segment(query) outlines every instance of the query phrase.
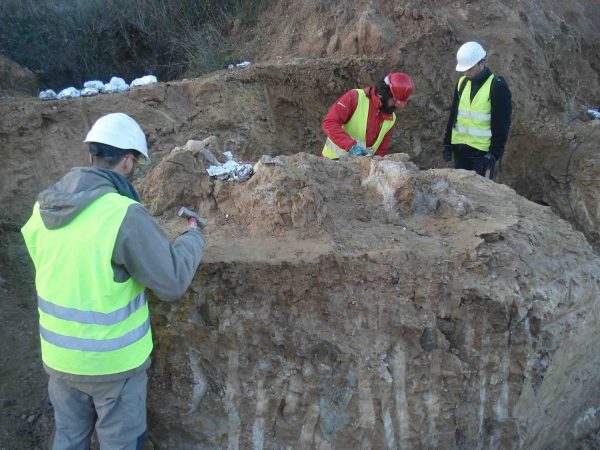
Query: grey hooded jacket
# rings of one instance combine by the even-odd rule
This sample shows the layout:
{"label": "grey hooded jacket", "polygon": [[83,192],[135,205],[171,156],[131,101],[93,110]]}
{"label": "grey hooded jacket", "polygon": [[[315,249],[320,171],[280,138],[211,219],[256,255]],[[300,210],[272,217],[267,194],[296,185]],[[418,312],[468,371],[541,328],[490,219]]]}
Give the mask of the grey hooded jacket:
{"label": "grey hooded jacket", "polygon": [[[182,234],[172,243],[162,229],[152,218],[141,204],[137,203],[129,207],[118,233],[113,252],[112,263],[115,282],[123,282],[131,277],[154,292],[161,300],[170,301],[182,297],[192,280],[201,259],[205,243],[202,233],[196,230],[189,230]],[[93,167],[78,167],[72,169],[55,185],[39,194],[40,214],[45,226],[50,229],[60,228],[71,222],[85,207],[104,194],[118,191],[110,177],[101,170]],[[128,377],[141,370],[145,370],[150,364],[149,358],[141,367],[125,373],[90,377],[58,372],[45,366],[45,370],[51,375],[69,379],[93,381],[109,381]]]}

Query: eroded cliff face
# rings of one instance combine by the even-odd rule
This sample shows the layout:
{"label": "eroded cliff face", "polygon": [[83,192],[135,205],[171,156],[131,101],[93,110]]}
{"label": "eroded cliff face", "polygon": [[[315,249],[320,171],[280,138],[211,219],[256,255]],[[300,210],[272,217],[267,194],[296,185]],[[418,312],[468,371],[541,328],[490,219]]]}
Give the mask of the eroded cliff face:
{"label": "eroded cliff face", "polygon": [[594,120],[583,123],[574,123],[563,129],[548,130],[547,135],[533,144],[523,135],[515,137],[515,145],[523,151],[520,164],[507,161],[507,169],[504,173],[505,182],[513,187],[521,194],[539,203],[550,205],[554,211],[571,223],[584,234],[597,251],[600,247],[600,212],[598,198],[600,190],[600,158],[598,152],[598,142],[600,142],[600,120]]}
{"label": "eroded cliff face", "polygon": [[174,192],[198,178],[202,187],[187,195],[191,206],[200,208],[209,221],[206,257],[185,300],[170,304],[153,301],[153,322],[156,345],[149,392],[150,436],[157,448],[569,448],[593,440],[598,420],[598,362],[600,261],[581,235],[548,209],[517,196],[513,190],[464,171],[440,170],[418,171],[405,156],[334,162],[305,154],[278,157],[276,164],[257,163],[255,176],[247,183],[221,182],[204,178],[202,156],[183,148],[169,154],[140,185],[143,194],[160,182],[170,194],[153,203],[154,211],[173,234],[182,226],[175,218]]}

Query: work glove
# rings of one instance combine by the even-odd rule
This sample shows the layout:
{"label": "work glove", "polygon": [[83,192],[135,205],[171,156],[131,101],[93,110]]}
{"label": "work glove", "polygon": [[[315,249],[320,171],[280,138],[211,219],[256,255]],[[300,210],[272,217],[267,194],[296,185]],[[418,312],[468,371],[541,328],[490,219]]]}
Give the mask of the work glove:
{"label": "work glove", "polygon": [[443,153],[443,157],[444,161],[449,162],[452,160],[452,153],[451,146],[446,144],[445,143]]}
{"label": "work glove", "polygon": [[495,159],[495,161],[497,161],[501,159],[504,153],[504,149],[502,148],[491,147],[489,150],[489,154],[491,154]]}
{"label": "work glove", "polygon": [[493,179],[494,175],[494,171],[495,167],[496,159],[491,153],[487,152],[483,157],[485,164],[485,170],[484,175],[486,178]]}
{"label": "work glove", "polygon": [[491,167],[490,166],[495,164],[496,160],[496,158],[491,153],[487,152],[483,157],[485,160],[487,167]]}
{"label": "work glove", "polygon": [[361,146],[357,143],[352,147],[350,148],[348,152],[350,155],[361,156],[363,155],[363,151],[364,151]]}

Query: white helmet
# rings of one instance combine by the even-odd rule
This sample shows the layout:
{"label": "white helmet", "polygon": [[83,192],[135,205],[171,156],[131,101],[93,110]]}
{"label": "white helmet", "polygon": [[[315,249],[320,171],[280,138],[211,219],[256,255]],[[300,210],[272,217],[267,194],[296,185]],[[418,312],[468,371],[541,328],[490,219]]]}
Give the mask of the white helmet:
{"label": "white helmet", "polygon": [[486,57],[486,52],[480,44],[476,42],[471,41],[467,42],[460,47],[457,53],[457,62],[456,71],[463,72],[469,69]]}
{"label": "white helmet", "polygon": [[84,142],[95,142],[110,145],[122,149],[139,151],[144,157],[147,162],[149,162],[148,152],[146,139],[143,131],[136,121],[129,116],[123,113],[111,113],[100,118],[95,122],[85,138]]}

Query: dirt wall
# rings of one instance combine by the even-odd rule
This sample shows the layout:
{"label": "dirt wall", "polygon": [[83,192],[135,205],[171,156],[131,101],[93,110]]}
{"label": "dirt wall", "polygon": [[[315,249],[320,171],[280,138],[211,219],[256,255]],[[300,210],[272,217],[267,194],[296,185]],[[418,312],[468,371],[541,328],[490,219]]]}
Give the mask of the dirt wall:
{"label": "dirt wall", "polygon": [[[209,245],[203,263],[186,298],[178,304],[153,303],[153,324],[157,343],[149,393],[151,437],[157,448],[490,448],[568,448],[596,443],[597,364],[599,260],[582,236],[548,209],[517,196],[512,190],[463,171],[434,170],[418,172],[405,155],[370,161],[331,162],[308,154],[276,158],[281,164],[257,163],[255,176],[247,183],[200,181],[189,200],[203,209],[209,221]],[[202,169],[202,158],[180,150],[167,157],[140,185],[144,193],[160,180],[171,188],[152,205],[165,227],[175,233],[180,228],[171,205],[178,187],[198,179],[188,168]]]}

